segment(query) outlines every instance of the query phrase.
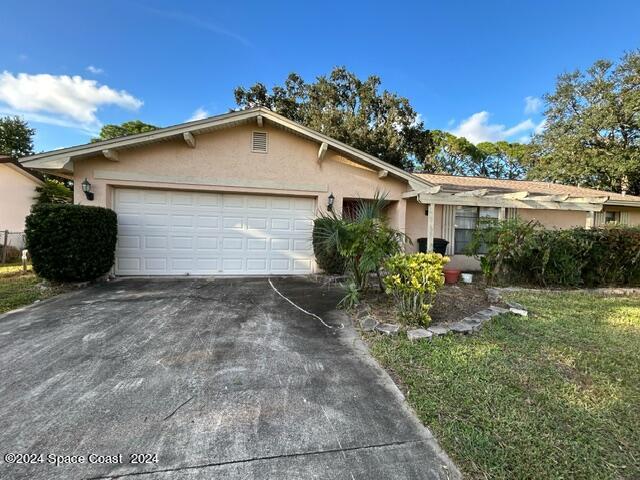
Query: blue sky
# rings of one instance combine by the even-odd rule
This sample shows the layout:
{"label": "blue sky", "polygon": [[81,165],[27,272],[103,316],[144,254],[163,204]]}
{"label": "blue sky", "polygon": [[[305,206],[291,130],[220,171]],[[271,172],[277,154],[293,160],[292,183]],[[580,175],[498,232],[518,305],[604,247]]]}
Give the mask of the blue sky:
{"label": "blue sky", "polygon": [[607,4],[585,1],[524,1],[320,2],[109,1],[104,2],[3,0],[0,51],[0,114],[22,114],[37,130],[36,147],[38,151],[85,143],[103,124],[138,119],[161,126],[181,123],[198,113],[212,115],[234,108],[233,88],[260,81],[270,86],[281,82],[293,70],[309,80],[342,64],[362,77],[375,73],[382,78],[384,87],[409,98],[428,128],[440,128],[463,134],[473,141],[527,138],[542,120],[539,98],[552,89],[559,72],[588,67],[597,58],[616,59],[626,51],[640,47],[640,1],[623,1]]}

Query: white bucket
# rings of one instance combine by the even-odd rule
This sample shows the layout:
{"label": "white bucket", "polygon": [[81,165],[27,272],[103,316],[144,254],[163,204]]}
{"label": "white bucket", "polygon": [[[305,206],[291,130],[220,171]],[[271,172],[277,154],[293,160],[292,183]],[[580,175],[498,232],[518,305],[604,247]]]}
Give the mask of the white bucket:
{"label": "white bucket", "polygon": [[473,280],[473,274],[469,273],[462,273],[461,276],[462,282],[467,284],[471,284]]}

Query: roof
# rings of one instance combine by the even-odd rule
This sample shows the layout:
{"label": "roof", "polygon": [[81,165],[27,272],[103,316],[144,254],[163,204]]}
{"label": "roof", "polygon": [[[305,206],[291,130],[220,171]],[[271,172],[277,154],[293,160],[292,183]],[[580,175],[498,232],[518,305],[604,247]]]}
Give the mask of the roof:
{"label": "roof", "polygon": [[433,184],[442,186],[442,191],[455,192],[483,188],[488,189],[490,193],[501,193],[527,191],[531,193],[553,195],[569,195],[574,197],[608,196],[607,205],[625,205],[640,206],[640,197],[587,188],[548,182],[524,180],[495,179],[483,177],[472,177],[437,174],[413,174]]}
{"label": "roof", "polygon": [[425,179],[419,178],[403,170],[366,153],[293,121],[264,107],[259,107],[251,109],[236,111],[199,120],[180,124],[143,133],[77,146],[37,154],[19,159],[23,165],[45,171],[72,172],[76,161],[114,151],[138,147],[153,143],[183,138],[187,135],[196,135],[251,122],[269,123],[320,144],[327,144],[327,147],[355,161],[413,183],[417,182],[424,186],[433,186]]}
{"label": "roof", "polygon": [[40,178],[38,173],[24,167],[19,162],[15,160],[10,156],[0,155],[0,164],[3,164],[14,170],[33,181],[35,183],[39,185],[43,183],[42,179]]}

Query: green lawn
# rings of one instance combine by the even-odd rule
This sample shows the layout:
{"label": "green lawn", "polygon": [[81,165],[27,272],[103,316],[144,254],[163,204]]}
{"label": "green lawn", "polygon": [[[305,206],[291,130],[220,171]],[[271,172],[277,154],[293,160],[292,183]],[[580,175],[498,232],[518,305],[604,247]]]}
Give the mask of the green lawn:
{"label": "green lawn", "polygon": [[32,303],[37,300],[41,300],[56,295],[62,291],[62,287],[52,287],[44,289],[37,286],[41,281],[37,276],[32,273],[22,274],[15,274],[15,272],[9,272],[8,267],[0,267],[0,314]]}
{"label": "green lawn", "polygon": [[487,323],[481,332],[472,336],[449,336],[429,342],[410,343],[404,335],[394,338],[372,335],[366,336],[374,356],[396,375],[407,395],[407,400],[468,478],[533,479],[603,479],[640,479],[640,297],[608,297],[576,293],[556,294],[515,294],[510,297],[529,307],[532,312],[530,319],[505,314]]}

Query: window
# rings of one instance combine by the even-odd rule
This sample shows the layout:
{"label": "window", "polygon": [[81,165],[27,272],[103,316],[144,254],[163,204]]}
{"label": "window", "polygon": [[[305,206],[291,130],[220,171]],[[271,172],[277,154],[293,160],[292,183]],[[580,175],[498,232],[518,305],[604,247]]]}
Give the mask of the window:
{"label": "window", "polygon": [[[499,215],[500,209],[496,207],[480,207],[456,206],[455,227],[454,254],[464,254],[467,246],[471,241],[474,231],[478,224],[478,220],[486,218],[491,219],[498,219]],[[484,252],[484,248],[480,248],[480,253]]]}
{"label": "window", "polygon": [[620,212],[616,211],[606,211],[604,212],[605,218],[605,224],[616,223],[620,223]]}
{"label": "window", "polygon": [[260,132],[254,131],[256,132],[252,132],[252,152],[261,153],[267,153],[268,141],[267,132]]}

